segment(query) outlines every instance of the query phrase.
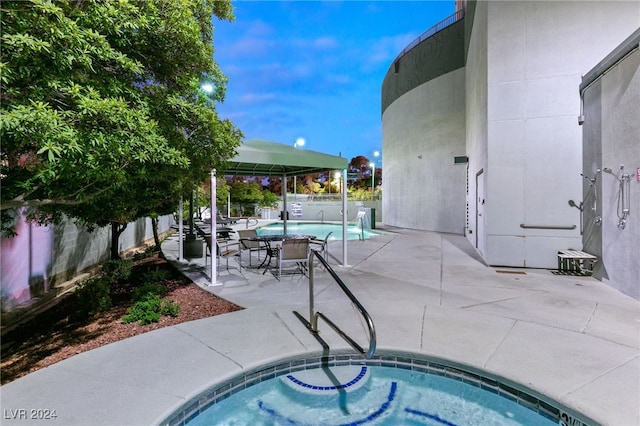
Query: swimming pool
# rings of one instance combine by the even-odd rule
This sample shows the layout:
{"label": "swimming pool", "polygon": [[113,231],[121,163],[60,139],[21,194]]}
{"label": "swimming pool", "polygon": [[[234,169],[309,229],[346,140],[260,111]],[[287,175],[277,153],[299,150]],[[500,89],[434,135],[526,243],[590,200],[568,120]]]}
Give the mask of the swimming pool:
{"label": "swimming pool", "polygon": [[302,359],[297,359],[263,368],[227,382],[201,395],[162,424],[215,425],[407,425],[522,425],[587,424],[575,413],[555,402],[541,399],[511,385],[432,360],[408,358],[404,356],[377,356],[369,360],[349,355],[337,355]]}
{"label": "swimming pool", "polygon": [[[320,239],[324,239],[329,232],[333,232],[329,240],[342,240],[342,223],[330,222],[295,222],[287,221],[287,234],[300,234],[313,235]],[[366,229],[363,230],[359,225],[348,225],[347,230],[347,239],[352,240],[367,239],[381,234],[381,232],[374,231]],[[283,222],[276,222],[256,228],[258,235],[275,235],[284,233]]]}

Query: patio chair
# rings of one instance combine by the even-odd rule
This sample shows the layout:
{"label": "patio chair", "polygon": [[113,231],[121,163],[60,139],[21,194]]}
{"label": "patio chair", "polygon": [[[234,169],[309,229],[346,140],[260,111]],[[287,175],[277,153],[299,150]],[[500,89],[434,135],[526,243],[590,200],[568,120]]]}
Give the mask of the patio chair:
{"label": "patio chair", "polygon": [[[226,269],[229,270],[229,258],[236,256],[238,256],[238,262],[240,271],[242,269],[241,258],[242,249],[239,242],[234,242],[226,244],[221,244],[216,239],[216,254],[217,260],[219,265],[221,259],[226,260]],[[207,257],[211,257],[211,236],[203,236],[207,246],[207,252],[205,255],[205,268],[207,265]]]}
{"label": "patio chair", "polygon": [[326,261],[328,261],[328,241],[330,237],[333,233],[333,230],[326,235],[324,239],[319,239],[315,238],[310,240],[311,247],[313,250],[315,245],[316,246],[318,251],[320,251]]}
{"label": "patio chair", "polygon": [[309,253],[309,239],[289,239],[287,240],[283,240],[277,254],[278,258],[278,281],[281,278],[283,265],[288,264],[295,264],[297,267],[296,271],[301,272],[306,275]]}
{"label": "patio chair", "polygon": [[267,251],[269,246],[266,242],[262,241],[250,240],[250,238],[258,236],[256,229],[249,229],[247,230],[239,230],[237,231],[239,238],[240,243],[243,251],[249,251],[249,264],[251,267],[252,257],[252,252],[258,252],[258,261],[260,261],[260,251]]}
{"label": "patio chair", "polygon": [[216,223],[219,225],[223,225],[234,224],[238,221],[237,220],[236,218],[226,217],[226,218],[221,215],[222,214],[217,214],[216,219]]}

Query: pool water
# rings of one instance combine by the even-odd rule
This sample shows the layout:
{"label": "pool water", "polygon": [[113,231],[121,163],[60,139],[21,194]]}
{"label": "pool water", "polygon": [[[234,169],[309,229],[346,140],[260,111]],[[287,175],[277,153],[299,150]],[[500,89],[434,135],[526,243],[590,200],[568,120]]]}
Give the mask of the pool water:
{"label": "pool water", "polygon": [[422,372],[388,367],[357,365],[350,365],[299,371],[273,378],[247,388],[207,408],[190,421],[188,425],[320,425],[324,426],[341,425],[508,425],[554,425],[558,423],[511,400],[475,386],[443,376]]}
{"label": "pool water", "polygon": [[[329,232],[333,232],[329,240],[342,240],[342,223],[334,223],[326,222],[322,223],[316,222],[295,222],[287,221],[287,234],[300,234],[313,235],[319,239],[324,239]],[[358,240],[362,238],[367,239],[382,234],[379,232],[366,229],[362,230],[359,225],[347,225],[347,240]],[[256,228],[258,235],[275,235],[284,233],[284,228],[282,222],[273,223]]]}

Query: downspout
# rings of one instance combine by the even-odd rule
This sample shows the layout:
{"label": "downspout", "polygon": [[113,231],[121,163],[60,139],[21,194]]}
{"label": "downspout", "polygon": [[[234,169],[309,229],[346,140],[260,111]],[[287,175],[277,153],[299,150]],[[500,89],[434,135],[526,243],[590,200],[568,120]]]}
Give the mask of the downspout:
{"label": "downspout", "polygon": [[609,72],[611,69],[624,60],[636,50],[640,49],[640,42],[633,40],[640,38],[640,29],[638,29],[606,58],[595,66],[592,71],[582,77],[582,82],[579,87],[580,99],[580,114],[578,118],[578,124],[581,125],[585,122],[584,109],[584,94],[588,88]]}

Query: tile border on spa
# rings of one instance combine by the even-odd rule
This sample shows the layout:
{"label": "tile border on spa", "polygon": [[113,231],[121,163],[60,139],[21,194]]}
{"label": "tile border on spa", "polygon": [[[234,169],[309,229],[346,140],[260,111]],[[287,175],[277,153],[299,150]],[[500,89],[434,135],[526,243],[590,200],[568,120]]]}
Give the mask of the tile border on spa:
{"label": "tile border on spa", "polygon": [[360,365],[390,367],[428,373],[453,379],[488,391],[517,403],[563,426],[588,426],[596,423],[558,403],[543,396],[533,396],[531,390],[527,390],[522,386],[508,381],[502,378],[492,378],[464,369],[442,360],[411,353],[398,355],[394,354],[383,354],[367,359],[355,354],[340,354],[302,358],[292,358],[276,363],[268,364],[248,371],[222,383],[215,385],[184,405],[159,424],[163,426],[183,426],[212,405],[225,399],[242,390],[259,383],[282,375],[304,370],[346,365]]}

